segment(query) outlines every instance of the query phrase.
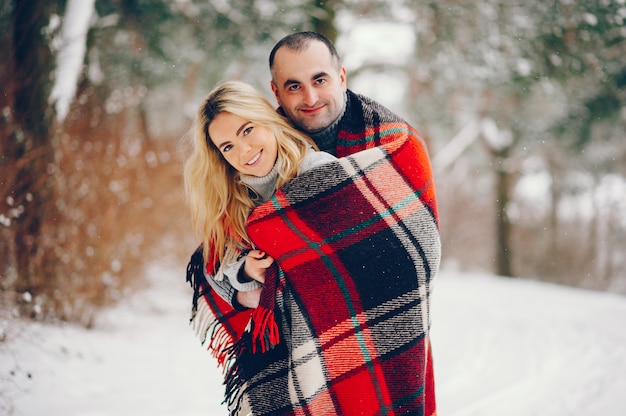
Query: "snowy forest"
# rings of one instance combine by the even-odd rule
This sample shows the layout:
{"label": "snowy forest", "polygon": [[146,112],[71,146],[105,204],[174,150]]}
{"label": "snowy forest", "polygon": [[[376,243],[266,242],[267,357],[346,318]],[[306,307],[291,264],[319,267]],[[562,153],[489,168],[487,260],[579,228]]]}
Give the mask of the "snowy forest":
{"label": "snowy forest", "polygon": [[[427,141],[434,168],[440,210],[444,269],[474,270],[601,291],[626,294],[626,24],[626,0],[484,0],[469,2],[454,0],[275,0],[44,0],[10,1],[0,3],[0,306],[3,312],[39,320],[73,321],[90,328],[99,309],[142,285],[142,270],[171,258],[183,265],[199,240],[190,230],[182,187],[182,161],[186,153],[184,142],[196,106],[216,82],[226,79],[242,79],[271,95],[267,59],[275,42],[292,31],[317,30],[335,41],[348,73],[348,88],[378,100],[411,122]],[[175,278],[185,285],[183,268]]]}

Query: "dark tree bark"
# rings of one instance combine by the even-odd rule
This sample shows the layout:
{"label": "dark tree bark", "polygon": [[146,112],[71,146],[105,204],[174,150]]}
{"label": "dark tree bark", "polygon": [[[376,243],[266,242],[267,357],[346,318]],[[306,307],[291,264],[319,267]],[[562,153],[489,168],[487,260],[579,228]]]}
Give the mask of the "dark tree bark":
{"label": "dark tree bark", "polygon": [[312,16],[313,30],[324,35],[325,36],[334,43],[337,37],[337,29],[334,22],[335,18],[337,5],[341,2],[337,0],[314,0],[314,7],[321,12]]}
{"label": "dark tree bark", "polygon": [[48,101],[51,84],[50,75],[53,64],[53,58],[43,31],[49,22],[51,3],[46,0],[13,1],[9,4],[12,9],[9,21],[9,40],[6,67],[12,81],[8,99],[11,109],[10,120],[3,146],[3,158],[12,171],[9,176],[11,181],[3,189],[5,194],[2,203],[8,205],[4,208],[13,213],[11,217],[10,234],[14,248],[13,253],[13,264],[17,277],[15,289],[19,291],[36,291],[51,270],[48,261],[52,261],[52,256],[45,256],[42,241],[42,227],[51,208],[51,183],[48,167],[52,157],[51,144],[51,134],[53,121],[53,111]]}
{"label": "dark tree bark", "polygon": [[12,34],[11,29],[13,3],[3,2],[0,6],[0,46],[0,69],[0,122],[0,213],[2,221],[0,221],[0,288],[5,288],[10,285],[13,278],[15,251],[11,232],[9,228],[10,222],[9,206],[7,197],[15,176],[15,161],[9,153],[8,142],[14,130],[14,125],[11,113],[4,110],[12,108],[14,83],[15,81],[12,75],[12,59],[11,48],[3,46],[12,44]]}

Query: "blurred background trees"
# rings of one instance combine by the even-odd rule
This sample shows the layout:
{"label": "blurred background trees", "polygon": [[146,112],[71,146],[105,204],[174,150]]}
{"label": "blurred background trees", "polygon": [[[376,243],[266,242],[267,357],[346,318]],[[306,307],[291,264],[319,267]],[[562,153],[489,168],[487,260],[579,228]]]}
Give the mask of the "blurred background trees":
{"label": "blurred background trees", "polygon": [[[238,77],[258,87],[271,98],[267,58],[274,43],[289,32],[317,29],[335,41],[348,71],[349,88],[374,97],[412,122],[427,140],[435,169],[440,204],[445,266],[489,270],[502,275],[536,278],[575,286],[626,293],[626,220],[626,142],[624,138],[626,89],[626,5],[624,0],[597,0],[588,2],[483,0],[479,2],[386,0],[276,0],[177,0],[11,1],[0,5],[0,137],[0,294],[4,307],[31,317],[74,320],[90,326],[96,307],[116,299],[140,282],[141,270],[147,263],[171,260],[183,265],[198,239],[190,232],[182,191],[181,166],[184,138],[197,104],[218,80]],[[71,60],[79,62],[75,76],[71,70]],[[83,34],[70,29],[85,26]]]}

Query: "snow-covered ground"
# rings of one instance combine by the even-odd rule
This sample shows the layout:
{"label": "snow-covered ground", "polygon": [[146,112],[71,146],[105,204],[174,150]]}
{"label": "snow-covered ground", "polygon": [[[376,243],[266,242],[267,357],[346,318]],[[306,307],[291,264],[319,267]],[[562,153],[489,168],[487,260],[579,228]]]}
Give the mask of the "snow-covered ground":
{"label": "snow-covered ground", "polygon": [[[503,416],[527,415],[550,416],[589,415],[620,416],[626,413],[626,296],[578,290],[529,281],[443,271],[437,279],[433,303],[433,346],[438,398],[439,416]],[[154,269],[148,272],[148,286],[116,307],[100,315],[96,329],[87,330],[71,326],[52,326],[18,321],[0,321],[5,341],[0,343],[0,414],[27,416],[149,416],[223,415],[221,376],[211,356],[201,346],[188,324],[190,288],[184,284],[183,266],[177,268]]]}

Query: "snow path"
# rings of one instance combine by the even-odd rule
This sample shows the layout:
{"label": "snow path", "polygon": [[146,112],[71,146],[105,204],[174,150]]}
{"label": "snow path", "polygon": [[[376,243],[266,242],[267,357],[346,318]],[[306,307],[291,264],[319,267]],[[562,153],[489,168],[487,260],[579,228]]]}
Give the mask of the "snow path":
{"label": "snow path", "polygon": [[516,415],[565,416],[576,414],[614,416],[626,415],[626,298],[618,295],[591,292],[525,280],[496,278],[491,276],[468,275],[454,276],[442,272],[435,287],[432,333],[437,392],[440,416]]}
{"label": "snow path", "polygon": [[[433,327],[432,338],[436,376],[439,416],[529,416],[565,416],[576,414],[622,416],[626,411],[626,297],[566,288],[530,281],[498,278],[485,275],[442,272],[437,279],[433,300]],[[99,317],[97,328],[90,331],[71,326],[55,326],[0,320],[7,341],[0,343],[0,414],[26,416],[60,416],[223,415],[221,375],[212,358],[201,346],[188,324],[191,289],[184,284],[184,267],[149,270],[147,287]]]}
{"label": "snow path", "polygon": [[[90,331],[71,326],[60,327],[31,324],[22,327],[18,340],[8,346],[8,352],[0,346],[1,364],[0,391],[4,392],[7,381],[11,382],[12,388],[11,396],[16,416],[125,416],[171,416],[226,415],[225,407],[220,406],[223,394],[221,375],[211,355],[201,346],[197,337],[188,324],[191,301],[191,289],[184,281],[184,266],[178,269],[150,270],[147,287],[116,307],[103,313],[98,320],[98,328]],[[7,380],[7,367],[16,373]],[[0,403],[0,415],[4,411]],[[0,399],[7,394],[2,392]]]}

